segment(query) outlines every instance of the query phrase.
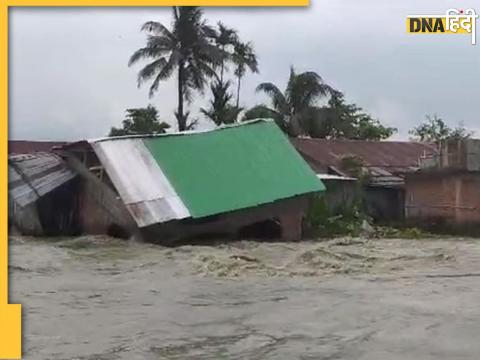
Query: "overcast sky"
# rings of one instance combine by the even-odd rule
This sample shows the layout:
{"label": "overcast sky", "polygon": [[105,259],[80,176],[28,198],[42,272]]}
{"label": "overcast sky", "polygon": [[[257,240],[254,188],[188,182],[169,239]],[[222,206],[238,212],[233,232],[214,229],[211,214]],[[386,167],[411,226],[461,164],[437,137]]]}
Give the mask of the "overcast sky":
{"label": "overcast sky", "polygon": [[[462,121],[469,128],[480,130],[480,33],[477,45],[472,46],[468,35],[453,35],[423,36],[406,34],[405,19],[408,14],[442,14],[450,7],[476,8],[480,12],[479,1],[409,0],[398,1],[372,0],[312,0],[311,7],[299,9],[207,8],[204,13],[211,24],[219,20],[238,29],[242,39],[253,41],[260,63],[260,74],[246,76],[240,104],[246,107],[266,101],[265,97],[255,93],[255,86],[262,81],[271,81],[284,88],[291,64],[299,71],[310,70],[318,72],[327,83],[344,92],[348,101],[355,102],[387,125],[399,128],[396,139],[408,139],[408,130],[424,119],[425,114],[437,113],[453,126]],[[173,111],[177,103],[174,80],[164,83],[152,99],[148,99],[148,86],[138,89],[136,85],[136,68],[127,67],[128,57],[145,42],[145,35],[138,30],[144,21],[155,20],[170,26],[171,12],[169,8],[10,8],[10,135],[11,139],[71,140],[104,136],[112,125],[119,126],[127,108],[142,107],[152,104],[158,108],[162,120],[173,123]],[[198,102],[192,105],[192,113],[198,114]],[[201,103],[209,96],[207,92],[199,97]],[[206,120],[202,120],[201,127],[211,126]]]}

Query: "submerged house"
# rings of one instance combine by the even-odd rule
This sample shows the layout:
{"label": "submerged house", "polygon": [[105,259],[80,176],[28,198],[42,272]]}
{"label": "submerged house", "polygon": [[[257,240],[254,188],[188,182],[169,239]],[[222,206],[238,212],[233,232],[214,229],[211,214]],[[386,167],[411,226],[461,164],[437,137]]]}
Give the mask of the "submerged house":
{"label": "submerged house", "polygon": [[8,160],[8,213],[9,227],[14,227],[24,234],[29,235],[49,235],[72,234],[79,230],[76,225],[76,204],[74,195],[77,190],[78,180],[75,172],[68,168],[61,158],[52,153],[44,152],[37,152],[29,154],[9,155]]}
{"label": "submerged house", "polygon": [[163,241],[216,233],[235,234],[249,226],[271,220],[275,221],[280,225],[282,237],[286,239],[300,239],[303,216],[308,206],[310,195],[326,188],[273,121],[257,120],[210,131],[155,135],[151,136],[128,136],[76,142],[61,147],[56,150],[83,179],[78,201],[81,227],[88,232],[112,232],[128,234],[139,233],[148,239]]}
{"label": "submerged house", "polygon": [[463,140],[452,139],[442,142],[438,153],[428,156],[423,156],[420,160],[421,169],[408,175],[406,179],[406,204],[405,209],[406,217],[409,222],[424,226],[453,228],[462,230],[466,232],[474,230],[478,233],[480,225],[480,140],[471,139]]}
{"label": "submerged house", "polygon": [[[426,156],[437,153],[436,145],[416,142],[373,141],[351,140],[335,140],[300,138],[290,140],[296,148],[317,174],[328,174],[347,177],[358,177],[359,173],[363,176],[364,186],[364,203],[370,216],[379,221],[396,221],[404,219],[405,194],[405,175],[419,169],[419,160],[422,156]],[[354,174],[351,167],[347,166],[351,159],[358,160],[359,168]],[[343,185],[351,189],[352,185],[351,181],[341,181]]]}

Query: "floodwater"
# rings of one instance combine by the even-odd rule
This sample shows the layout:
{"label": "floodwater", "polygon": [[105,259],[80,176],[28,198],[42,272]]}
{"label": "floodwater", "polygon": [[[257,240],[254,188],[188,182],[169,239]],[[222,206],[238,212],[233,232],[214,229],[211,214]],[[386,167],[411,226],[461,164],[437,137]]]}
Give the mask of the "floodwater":
{"label": "floodwater", "polygon": [[432,240],[340,239],[327,241],[294,243],[263,243],[243,241],[220,245],[166,247],[100,237],[82,237],[47,241],[23,237],[11,237],[10,242],[10,303],[23,303],[25,359],[274,359],[478,359],[480,326],[480,242],[464,239],[436,239]]}

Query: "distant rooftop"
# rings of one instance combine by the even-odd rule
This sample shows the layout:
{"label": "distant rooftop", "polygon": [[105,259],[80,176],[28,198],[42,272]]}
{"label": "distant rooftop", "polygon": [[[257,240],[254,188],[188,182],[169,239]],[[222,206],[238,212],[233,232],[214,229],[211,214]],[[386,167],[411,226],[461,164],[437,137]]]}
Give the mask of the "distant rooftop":
{"label": "distant rooftop", "polygon": [[43,141],[39,141],[17,140],[8,140],[8,154],[20,154],[40,152],[47,152],[51,151],[53,147],[63,145],[67,142]]}
{"label": "distant rooftop", "polygon": [[420,167],[419,162],[421,158],[431,154],[437,153],[437,148],[434,144],[417,142],[381,141],[343,140],[309,139],[301,138],[295,138],[290,140],[298,150],[317,173],[325,173],[332,172],[339,175],[350,176],[341,169],[341,161],[343,157],[352,155],[360,157],[364,162],[367,169],[372,178],[370,183],[380,186],[397,186],[403,184],[405,173],[416,170]]}

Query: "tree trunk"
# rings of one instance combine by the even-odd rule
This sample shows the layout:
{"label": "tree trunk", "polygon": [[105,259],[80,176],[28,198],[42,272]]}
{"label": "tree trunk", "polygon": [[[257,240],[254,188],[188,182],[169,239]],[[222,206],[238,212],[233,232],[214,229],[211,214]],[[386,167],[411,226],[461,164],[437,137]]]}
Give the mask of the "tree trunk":
{"label": "tree trunk", "polygon": [[302,129],[300,123],[299,115],[295,114],[292,114],[289,119],[288,124],[288,129],[289,135],[293,137],[297,137],[302,134]]}
{"label": "tree trunk", "polygon": [[241,77],[239,74],[238,79],[237,87],[237,91],[236,106],[238,110],[239,107],[240,92],[241,84]]}
{"label": "tree trunk", "polygon": [[177,117],[178,131],[181,132],[186,130],[186,120],[185,122],[183,107],[184,107],[183,84],[184,70],[183,63],[179,63],[178,74],[178,104]]}
{"label": "tree trunk", "polygon": [[[221,68],[220,81],[223,85],[224,73],[225,61],[223,58],[221,62]],[[224,46],[222,46],[222,51],[224,51]]]}

